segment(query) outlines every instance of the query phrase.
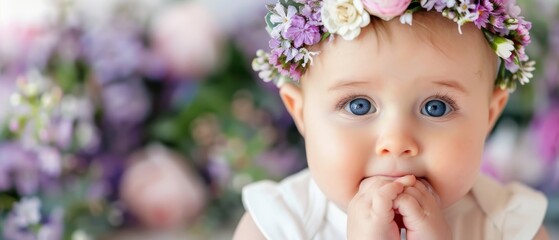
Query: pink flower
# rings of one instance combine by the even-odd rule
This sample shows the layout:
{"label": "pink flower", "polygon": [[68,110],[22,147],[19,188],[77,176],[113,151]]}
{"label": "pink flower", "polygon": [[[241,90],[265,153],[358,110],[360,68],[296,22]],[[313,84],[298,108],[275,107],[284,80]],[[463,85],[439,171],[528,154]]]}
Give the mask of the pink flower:
{"label": "pink flower", "polygon": [[221,60],[221,52],[224,38],[222,29],[210,10],[206,8],[202,3],[187,1],[185,2],[179,2],[168,5],[155,15],[151,26],[150,37],[154,44],[155,52],[169,67],[174,76],[183,77],[191,77],[200,78],[207,75],[218,66]]}
{"label": "pink flower", "polygon": [[120,196],[132,214],[139,219],[142,224],[151,229],[172,229],[195,223],[204,208],[206,197],[206,193],[202,181],[196,173],[186,165],[182,156],[160,145],[150,145],[145,149],[131,156],[132,165],[125,171],[120,188]]}
{"label": "pink flower", "polygon": [[363,4],[365,8],[370,14],[378,17],[387,21],[391,19],[404,13],[404,12],[410,4],[411,0],[362,0]]}

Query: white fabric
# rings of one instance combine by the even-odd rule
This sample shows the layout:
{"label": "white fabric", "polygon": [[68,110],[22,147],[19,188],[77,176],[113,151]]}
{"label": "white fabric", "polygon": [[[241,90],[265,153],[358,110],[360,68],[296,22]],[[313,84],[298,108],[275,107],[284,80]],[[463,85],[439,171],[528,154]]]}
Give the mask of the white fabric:
{"label": "white fabric", "polygon": [[[327,199],[312,179],[308,170],[304,170],[277,183],[270,181],[263,181],[250,184],[243,189],[243,201],[245,208],[251,215],[257,226],[267,239],[288,239],[299,240],[314,239],[318,240],[341,239],[346,239],[347,215],[335,205]],[[461,200],[443,211],[452,230],[455,240],[464,239],[488,239],[492,240],[503,239],[532,239],[541,227],[547,206],[547,201],[544,195],[521,184],[515,183],[503,186],[484,176],[480,176],[471,191]]]}

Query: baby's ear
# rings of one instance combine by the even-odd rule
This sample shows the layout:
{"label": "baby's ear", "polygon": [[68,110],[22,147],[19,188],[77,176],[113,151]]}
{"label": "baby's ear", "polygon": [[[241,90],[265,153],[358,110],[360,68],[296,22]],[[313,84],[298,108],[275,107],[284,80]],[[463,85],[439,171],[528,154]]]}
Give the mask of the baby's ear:
{"label": "baby's ear", "polygon": [[489,132],[493,129],[494,125],[504,109],[508,101],[509,95],[509,90],[507,89],[502,89],[499,87],[495,87],[492,94],[491,99],[489,111],[489,127],[488,132]]}
{"label": "baby's ear", "polygon": [[285,83],[280,88],[280,95],[283,102],[288,111],[292,117],[301,135],[304,137],[303,111],[303,97],[301,89],[297,86],[291,83]]}

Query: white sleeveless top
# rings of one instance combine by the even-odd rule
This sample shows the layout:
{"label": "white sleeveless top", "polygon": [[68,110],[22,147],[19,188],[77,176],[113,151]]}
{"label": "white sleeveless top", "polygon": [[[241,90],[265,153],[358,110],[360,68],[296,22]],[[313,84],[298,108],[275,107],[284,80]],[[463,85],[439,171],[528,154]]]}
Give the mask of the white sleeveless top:
{"label": "white sleeveless top", "polygon": [[[278,183],[270,181],[262,181],[250,184],[243,189],[243,204],[264,236],[268,239],[280,239],[301,240],[314,239],[318,240],[341,239],[346,239],[347,215],[333,203],[327,199],[312,179],[309,170],[304,170],[289,177]],[[444,214],[456,240],[488,239],[492,240],[503,239],[532,239],[542,225],[547,206],[547,201],[544,195],[521,184],[515,183],[504,186],[484,176],[480,176],[469,193],[461,200],[444,210]]]}

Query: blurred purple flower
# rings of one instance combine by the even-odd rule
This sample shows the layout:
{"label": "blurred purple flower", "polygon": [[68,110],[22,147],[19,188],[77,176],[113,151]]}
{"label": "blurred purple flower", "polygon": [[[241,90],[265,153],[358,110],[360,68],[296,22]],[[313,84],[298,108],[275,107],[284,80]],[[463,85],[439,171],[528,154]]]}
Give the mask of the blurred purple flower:
{"label": "blurred purple flower", "polygon": [[150,104],[150,99],[147,90],[140,80],[141,79],[128,79],[128,80],[111,84],[104,87],[102,95],[103,106],[105,117],[109,122],[119,125],[123,124],[128,125],[134,125],[140,123],[145,119],[149,112],[151,107]]}
{"label": "blurred purple flower", "polygon": [[62,209],[58,208],[54,210],[48,215],[44,215],[42,212],[40,199],[35,198],[24,198],[16,204],[3,224],[3,238],[7,239],[28,240],[26,239],[33,240],[39,239],[44,240],[57,240],[62,238],[63,228],[63,213]]}
{"label": "blurred purple flower", "polygon": [[130,77],[139,71],[142,64],[143,59],[145,59],[145,48],[139,36],[132,29],[113,27],[115,28],[101,28],[91,29],[82,36],[81,44],[87,60],[94,72],[95,76],[102,85],[112,81]]}
{"label": "blurred purple flower", "polygon": [[125,159],[127,158],[119,154],[106,153],[98,157],[94,158],[89,167],[96,170],[95,182],[91,184],[93,185],[88,191],[88,197],[95,200],[100,197],[108,199],[117,199],[118,195],[120,182],[125,169]]}
{"label": "blurred purple flower", "polygon": [[281,178],[286,176],[294,172],[303,168],[305,164],[304,158],[302,158],[300,154],[296,149],[292,148],[285,149],[283,148],[278,148],[276,149],[272,149],[264,153],[257,157],[255,161],[256,165],[263,167],[270,175],[277,178]]}
{"label": "blurred purple flower", "polygon": [[79,97],[67,95],[62,100],[58,109],[57,115],[51,125],[56,144],[60,148],[67,151],[72,145],[72,140],[76,141],[74,146],[78,149],[71,149],[80,152],[88,152],[90,153],[96,150],[100,143],[100,138],[98,129],[94,124],[94,106],[90,99],[87,96]]}
{"label": "blurred purple flower", "polygon": [[553,106],[553,108],[547,111],[541,115],[537,117],[533,123],[533,128],[537,137],[538,147],[539,152],[546,164],[550,164],[555,161],[559,158],[559,106]]}
{"label": "blurred purple flower", "polygon": [[21,195],[28,195],[35,194],[40,188],[53,183],[49,179],[59,176],[61,169],[61,157],[58,151],[50,147],[42,146],[36,149],[26,149],[18,142],[0,142],[0,172],[2,176],[0,179],[0,191],[7,190],[13,188]]}
{"label": "blurred purple flower", "polygon": [[549,44],[551,49],[555,55],[559,55],[559,21],[557,20],[550,23],[550,42]]}
{"label": "blurred purple flower", "polygon": [[60,152],[56,149],[52,147],[48,146],[41,146],[35,150],[41,171],[47,175],[55,177],[60,175],[62,168],[62,159]]}
{"label": "blurred purple flower", "polygon": [[[10,102],[9,100],[12,93],[16,91],[15,81],[16,77],[8,75],[4,75],[0,74],[0,125],[4,123],[7,119],[9,116]],[[2,131],[1,129],[0,132]]]}
{"label": "blurred purple flower", "polygon": [[219,186],[225,186],[231,179],[233,173],[230,165],[225,157],[215,151],[213,154],[210,154],[206,167],[211,182],[215,183]]}
{"label": "blurred purple flower", "polygon": [[38,190],[39,182],[39,165],[38,167],[36,156],[25,150],[19,144],[13,143],[5,142],[0,144],[0,172],[4,173],[7,179],[2,179],[6,182],[0,183],[0,190],[7,190],[13,187],[15,187],[18,193],[25,195],[33,194]]}
{"label": "blurred purple flower", "polygon": [[544,76],[545,82],[541,87],[547,91],[551,95],[550,97],[555,99],[555,101],[559,101],[559,46],[559,21],[555,21],[550,23],[549,44],[549,55],[545,62]]}

